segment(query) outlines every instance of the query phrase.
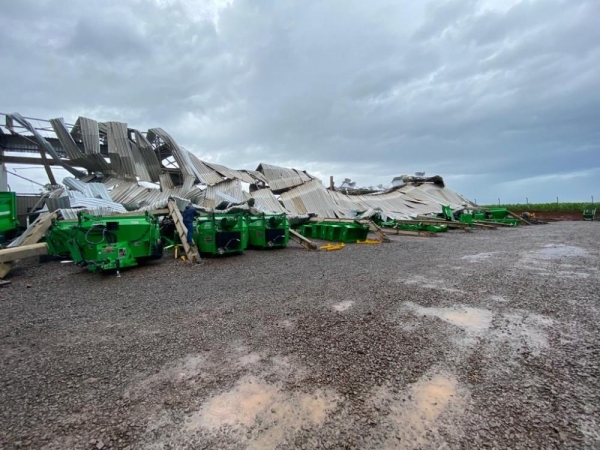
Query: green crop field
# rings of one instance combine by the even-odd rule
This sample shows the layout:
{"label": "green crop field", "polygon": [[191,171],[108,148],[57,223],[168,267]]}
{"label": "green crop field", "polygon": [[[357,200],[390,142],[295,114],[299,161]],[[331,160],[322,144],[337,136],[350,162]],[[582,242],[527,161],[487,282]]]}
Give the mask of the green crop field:
{"label": "green crop field", "polygon": [[590,203],[555,203],[521,204],[516,204],[486,205],[482,208],[491,208],[504,207],[511,211],[539,211],[562,212],[571,212],[573,211],[582,212],[586,209],[591,209],[595,208],[600,209],[597,204],[593,205]]}

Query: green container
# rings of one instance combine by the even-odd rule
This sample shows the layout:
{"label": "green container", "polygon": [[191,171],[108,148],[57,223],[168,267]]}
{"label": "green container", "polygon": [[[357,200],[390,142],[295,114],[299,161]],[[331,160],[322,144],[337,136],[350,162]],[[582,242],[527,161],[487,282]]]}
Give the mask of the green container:
{"label": "green container", "polygon": [[583,220],[588,220],[593,221],[596,214],[596,209],[585,209],[583,213]]}
{"label": "green container", "polygon": [[81,267],[86,267],[91,272],[119,269],[136,266],[143,260],[162,258],[163,247],[157,219],[148,213],[137,216],[92,216],[81,211],[77,221],[71,221],[55,222],[47,234],[47,239],[50,255],[64,257],[67,249],[72,260]]}
{"label": "green container", "polygon": [[289,223],[286,214],[265,214],[258,216],[251,215],[246,217],[249,237],[248,246],[254,248],[283,248],[287,246],[289,239]]}
{"label": "green container", "polygon": [[17,219],[16,198],[16,194],[13,192],[0,192],[0,239],[3,240],[13,237],[16,233],[19,223]]}
{"label": "green container", "polygon": [[342,232],[340,237],[340,241],[348,243],[365,240],[368,236],[369,231],[369,227],[354,223],[345,223],[344,228]]}
{"label": "green container", "polygon": [[486,213],[483,211],[475,211],[473,214],[473,219],[479,221],[486,220]]}
{"label": "green container", "polygon": [[459,218],[459,222],[469,224],[473,224],[474,216],[472,213],[462,213]]}
{"label": "green container", "polygon": [[490,217],[490,218],[495,220],[502,219],[507,219],[509,216],[508,210],[505,208],[492,208],[488,210]]}
{"label": "green container", "polygon": [[312,224],[304,224],[306,225],[302,225],[299,229],[300,234],[301,234],[305,237],[310,238],[317,237],[315,236],[314,235],[314,229]]}
{"label": "green container", "polygon": [[219,255],[241,253],[248,247],[248,225],[244,216],[241,212],[237,214],[213,214],[206,216],[202,216],[196,219],[194,227],[194,240],[201,254],[208,255]]}

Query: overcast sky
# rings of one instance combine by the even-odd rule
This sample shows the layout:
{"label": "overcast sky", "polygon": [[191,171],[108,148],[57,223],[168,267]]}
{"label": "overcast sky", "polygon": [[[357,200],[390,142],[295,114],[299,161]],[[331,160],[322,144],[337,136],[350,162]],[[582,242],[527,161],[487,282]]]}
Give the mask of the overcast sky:
{"label": "overcast sky", "polygon": [[[395,175],[420,171],[444,176],[448,186],[481,203],[501,201],[540,201],[600,199],[600,0],[450,0],[330,1],[242,0],[201,2],[181,0],[60,0],[0,0],[0,53],[2,57],[0,111],[44,118],[63,117],[71,123],[79,116],[120,121],[140,130],[160,126],[200,158],[235,168],[254,168],[262,162],[305,169],[327,181],[332,174],[338,183],[348,176],[361,185],[388,184]],[[33,185],[8,175],[12,190],[29,191]],[[44,171],[26,170],[18,172],[45,182]],[[59,180],[68,173],[56,169]]]}

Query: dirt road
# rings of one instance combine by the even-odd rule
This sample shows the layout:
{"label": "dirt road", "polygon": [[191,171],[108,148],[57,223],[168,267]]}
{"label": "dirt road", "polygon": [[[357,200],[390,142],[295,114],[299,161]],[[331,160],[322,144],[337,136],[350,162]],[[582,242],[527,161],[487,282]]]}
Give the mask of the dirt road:
{"label": "dirt road", "polygon": [[600,448],[600,223],[566,222],[543,226],[449,234],[431,239],[401,237],[381,246],[349,246],[338,252],[312,253],[298,247],[215,260],[193,267],[170,258],[122,273],[122,277],[88,274],[73,266],[58,263],[24,264],[14,272],[11,285],[0,288],[0,405],[0,448],[92,449],[241,448],[319,448],[410,449],[449,448]]}

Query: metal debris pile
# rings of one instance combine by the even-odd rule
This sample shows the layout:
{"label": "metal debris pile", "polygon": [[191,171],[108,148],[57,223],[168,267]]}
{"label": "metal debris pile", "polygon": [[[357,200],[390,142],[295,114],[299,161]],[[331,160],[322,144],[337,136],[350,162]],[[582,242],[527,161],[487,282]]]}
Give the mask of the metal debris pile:
{"label": "metal debris pile", "polygon": [[[35,145],[44,159],[69,171],[72,176],[63,180],[64,187],[58,187],[49,194],[46,204],[49,211],[60,209],[64,217],[73,217],[69,209],[85,209],[92,214],[117,213],[128,211],[148,211],[166,207],[169,198],[176,197],[208,209],[213,209],[223,202],[238,203],[254,199],[256,208],[264,212],[285,213],[291,216],[313,215],[323,218],[354,218],[368,210],[377,210],[389,219],[408,219],[424,214],[439,213],[444,204],[454,209],[472,206],[470,201],[446,187],[441,177],[396,177],[390,189],[371,192],[342,185],[342,189],[326,188],[320,180],[305,171],[262,163],[254,170],[234,170],[221,165],[201,160],[193,153],[180,146],[170,134],[161,128],[152,128],[143,133],[120,122],[101,122],[80,116],[70,130],[61,117],[48,121],[54,137],[45,137],[25,118],[17,113],[6,115],[6,133],[0,133],[0,143],[6,153],[19,146],[19,140],[27,140],[24,144]],[[17,128],[31,134],[27,136],[19,134]]]}
{"label": "metal debris pile", "polygon": [[[494,228],[500,225],[518,224],[519,220],[502,211],[480,217],[471,213],[477,206],[459,194],[447,188],[441,176],[425,177],[423,173],[393,178],[390,188],[358,188],[347,178],[338,189],[331,178],[327,189],[319,179],[305,171],[262,163],[254,170],[236,170],[203,160],[179,145],[172,136],[160,128],[152,128],[143,133],[120,122],[100,122],[80,116],[71,128],[60,118],[49,120],[47,128],[35,128],[27,118],[16,113],[6,115],[5,133],[0,126],[0,163],[32,161],[32,158],[6,156],[6,153],[38,151],[50,181],[47,191],[33,209],[32,222],[22,235],[11,242],[6,250],[0,250],[0,279],[10,271],[13,262],[23,257],[45,255],[69,259],[91,271],[118,269],[137,265],[139,261],[161,257],[165,248],[172,248],[188,261],[200,261],[200,255],[240,254],[247,248],[284,248],[290,238],[307,249],[340,250],[348,243],[377,244],[388,240],[386,235],[431,236],[449,229]],[[58,186],[51,170],[50,165],[60,165],[72,174]],[[182,213],[188,206],[201,214],[186,223]],[[333,243],[320,247],[310,239],[326,240]],[[39,131],[52,132],[52,136],[43,136]],[[28,135],[21,134],[16,129],[25,130]],[[377,240],[367,238],[372,232]]]}

